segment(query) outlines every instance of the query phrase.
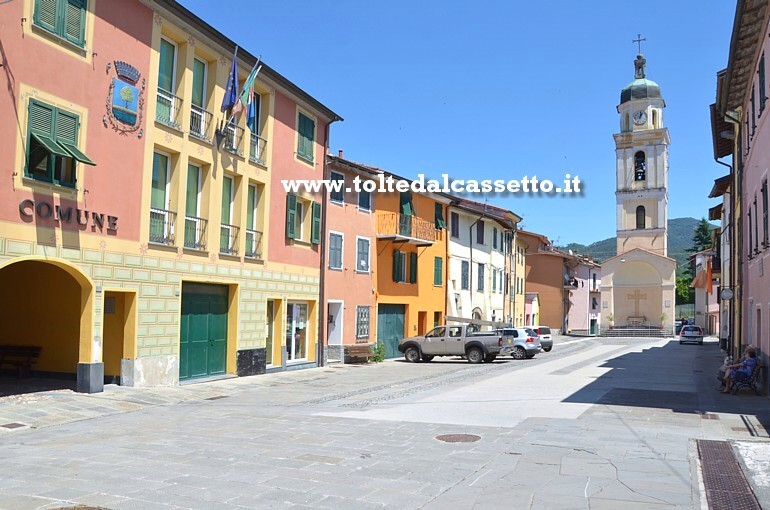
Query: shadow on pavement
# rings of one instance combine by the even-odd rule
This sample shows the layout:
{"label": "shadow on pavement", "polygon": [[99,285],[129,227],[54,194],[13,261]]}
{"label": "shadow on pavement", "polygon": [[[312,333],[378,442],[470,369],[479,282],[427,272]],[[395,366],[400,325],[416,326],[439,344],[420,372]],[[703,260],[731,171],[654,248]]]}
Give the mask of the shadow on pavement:
{"label": "shadow on pavement", "polygon": [[57,390],[75,390],[77,382],[73,379],[62,379],[38,377],[22,378],[20,379],[13,376],[0,375],[0,398],[9,396],[42,392]]}
{"label": "shadow on pavement", "polygon": [[747,388],[735,395],[725,395],[717,391],[720,384],[716,377],[725,355],[714,342],[708,342],[703,345],[681,344],[676,341],[671,341],[664,345],[622,355],[607,361],[600,367],[611,369],[565,399],[564,402],[666,409],[679,413],[705,414],[710,413],[725,413],[745,415],[754,415],[766,430],[770,431],[770,406],[766,396],[758,396]]}

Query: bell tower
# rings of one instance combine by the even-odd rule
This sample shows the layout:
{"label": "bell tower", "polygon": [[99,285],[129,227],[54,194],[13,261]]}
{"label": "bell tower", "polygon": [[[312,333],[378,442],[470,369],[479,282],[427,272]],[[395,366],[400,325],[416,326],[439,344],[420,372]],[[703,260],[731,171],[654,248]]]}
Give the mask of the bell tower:
{"label": "bell tower", "polygon": [[616,203],[617,225],[617,254],[621,255],[635,248],[639,248],[667,257],[668,181],[668,147],[670,142],[668,130],[664,125],[663,116],[665,102],[662,98],[659,85],[646,77],[646,58],[641,54],[641,36],[637,41],[640,45],[640,50],[634,62],[635,79],[621,91],[620,104],[616,107],[620,117],[620,132],[614,135],[616,150]]}

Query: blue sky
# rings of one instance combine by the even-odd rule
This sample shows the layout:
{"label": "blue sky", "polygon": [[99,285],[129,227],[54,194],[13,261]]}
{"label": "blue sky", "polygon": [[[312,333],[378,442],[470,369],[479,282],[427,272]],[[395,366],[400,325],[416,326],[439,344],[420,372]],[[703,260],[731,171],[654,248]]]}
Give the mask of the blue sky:
{"label": "blue sky", "polygon": [[454,178],[519,178],[525,175],[559,179],[567,172],[581,176],[586,191],[581,198],[489,196],[488,201],[523,215],[525,228],[546,234],[555,241],[588,243],[615,235],[614,150],[613,134],[619,130],[617,107],[620,90],[633,79],[634,39],[639,31],[647,39],[642,48],[647,61],[647,77],[659,82],[667,107],[663,118],[671,134],[669,182],[669,217],[703,217],[716,202],[707,198],[714,179],[727,171],[713,161],[708,106],[715,100],[715,72],[726,67],[735,3],[723,0],[574,1],[526,2],[496,1],[433,1],[287,0],[279,2],[226,1],[182,0],[183,4],[306,91],[346,119],[332,126],[331,151],[343,149],[345,158],[383,168],[404,176],[449,174]]}

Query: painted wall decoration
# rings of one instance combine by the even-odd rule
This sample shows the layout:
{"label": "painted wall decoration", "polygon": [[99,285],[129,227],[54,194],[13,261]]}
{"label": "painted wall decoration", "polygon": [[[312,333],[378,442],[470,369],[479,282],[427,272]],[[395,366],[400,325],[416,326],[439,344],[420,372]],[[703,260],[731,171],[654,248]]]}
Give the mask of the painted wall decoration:
{"label": "painted wall decoration", "polygon": [[[129,64],[121,61],[115,61],[114,66],[117,75],[111,79],[107,102],[107,112],[103,120],[105,126],[112,125],[114,130],[125,133],[138,132],[139,137],[143,137],[143,131],[140,127],[142,122],[144,103],[144,94],[146,86],[146,79],[142,78],[141,87],[137,86],[141,75],[139,71]],[[107,72],[109,73],[112,65],[108,63]]]}

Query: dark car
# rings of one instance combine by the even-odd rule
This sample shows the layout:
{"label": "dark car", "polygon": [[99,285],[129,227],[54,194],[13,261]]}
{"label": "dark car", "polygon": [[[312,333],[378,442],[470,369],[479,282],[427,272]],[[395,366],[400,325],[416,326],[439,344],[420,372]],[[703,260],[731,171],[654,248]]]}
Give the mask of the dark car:
{"label": "dark car", "polygon": [[543,351],[547,352],[551,351],[553,344],[552,336],[550,328],[545,326],[531,326],[531,329],[538,335]]}

